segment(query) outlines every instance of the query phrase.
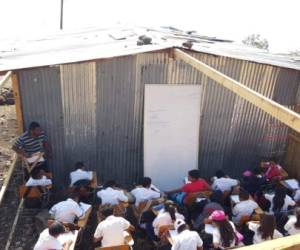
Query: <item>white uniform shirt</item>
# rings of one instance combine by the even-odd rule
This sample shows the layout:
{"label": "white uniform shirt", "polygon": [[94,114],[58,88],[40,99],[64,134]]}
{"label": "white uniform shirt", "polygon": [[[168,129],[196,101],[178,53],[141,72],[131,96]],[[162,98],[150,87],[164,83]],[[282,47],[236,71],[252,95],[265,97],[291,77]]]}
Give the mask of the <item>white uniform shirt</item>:
{"label": "white uniform shirt", "polygon": [[[173,222],[169,213],[167,212],[162,212],[164,213],[159,213],[155,219],[154,218],[153,225],[155,234],[158,235],[159,231],[159,228],[162,226],[169,225],[173,225]],[[176,219],[180,219],[184,220],[184,216],[183,215],[176,212],[175,215]]]}
{"label": "white uniform shirt", "polygon": [[[294,206],[296,203],[295,202],[290,196],[286,195],[284,200],[284,204],[282,208],[281,207],[281,211],[287,211],[289,206]],[[271,202],[271,204],[269,212],[272,213],[273,213],[273,199],[275,195],[276,194],[265,194],[265,198]]]}
{"label": "white uniform shirt", "polygon": [[300,189],[297,189],[294,196],[294,200],[297,202],[298,201],[300,201]]}
{"label": "white uniform shirt", "polygon": [[247,215],[251,215],[258,206],[258,205],[255,201],[251,200],[246,200],[238,203],[234,206],[232,212],[233,216],[232,219],[235,224],[239,224],[241,217]]}
{"label": "white uniform shirt", "polygon": [[288,233],[290,235],[299,234],[300,232],[300,228],[296,228],[295,225],[295,224],[297,221],[297,220],[296,216],[291,216],[288,221],[285,225],[284,228]]}
{"label": "white uniform shirt", "polygon": [[132,194],[135,198],[136,199],[135,206],[138,207],[141,202],[160,198],[161,194],[159,192],[155,191],[150,188],[141,187],[137,187],[131,191]]}
{"label": "white uniform shirt", "polygon": [[[213,239],[213,243],[215,244],[219,244],[221,249],[223,249],[224,248],[219,229],[220,228],[214,227],[212,233]],[[231,243],[230,247],[234,247],[235,245],[235,241],[236,243],[235,237]],[[233,222],[230,221],[230,223],[234,230],[235,233],[236,231],[235,227],[233,223]]]}
{"label": "white uniform shirt", "polygon": [[[248,226],[250,230],[254,232],[253,243],[254,244],[256,244],[267,240],[271,240],[271,238],[270,237],[266,239],[262,239],[261,234],[258,230],[258,229],[260,226],[261,225],[251,222],[249,222]],[[274,231],[273,238],[273,239],[277,239],[278,238],[283,237],[283,236],[280,232],[275,229]]]}
{"label": "white uniform shirt", "polygon": [[31,176],[29,179],[26,183],[25,185],[28,186],[47,186],[52,184],[52,183],[51,179],[49,179],[45,176],[44,176],[40,179],[33,179]]}
{"label": "white uniform shirt", "polygon": [[91,171],[86,171],[81,169],[77,169],[77,170],[70,173],[71,184],[70,184],[71,186],[75,183],[80,180],[92,180],[93,176],[93,172]]}
{"label": "white uniform shirt", "polygon": [[121,202],[126,202],[128,201],[128,197],[125,195],[123,191],[114,189],[110,187],[107,188],[102,190],[98,192],[97,191],[97,195],[100,199],[101,197],[102,203],[100,204],[104,205],[108,204],[109,205],[118,205],[120,201]]}
{"label": "white uniform shirt", "polygon": [[125,219],[121,217],[116,217],[112,215],[112,216],[107,217],[104,221],[100,222],[97,227],[94,236],[94,238],[98,238],[102,237],[102,247],[107,247],[112,246],[123,245],[124,243],[124,231],[128,229],[130,227],[130,223]]}
{"label": "white uniform shirt", "polygon": [[233,179],[229,178],[221,177],[222,178],[215,179],[212,185],[212,188],[215,190],[219,190],[223,192],[228,191],[230,191],[232,188],[233,187],[238,185],[239,184],[238,180]]}
{"label": "white uniform shirt", "polygon": [[197,247],[202,247],[203,243],[203,242],[198,233],[194,231],[186,230],[183,231],[175,237],[174,242],[174,243],[172,246],[172,250],[197,250]]}
{"label": "white uniform shirt", "polygon": [[40,235],[38,240],[36,244],[35,245],[33,250],[46,250],[50,249],[57,250],[62,250],[63,248],[62,244],[59,242],[60,241],[49,234],[49,230],[47,229],[45,229]]}
{"label": "white uniform shirt", "polygon": [[76,217],[80,218],[84,216],[84,211],[79,204],[72,199],[67,199],[67,200],[60,202],[55,205],[51,208],[49,212],[53,217],[56,220],[65,223],[74,223],[74,221]]}

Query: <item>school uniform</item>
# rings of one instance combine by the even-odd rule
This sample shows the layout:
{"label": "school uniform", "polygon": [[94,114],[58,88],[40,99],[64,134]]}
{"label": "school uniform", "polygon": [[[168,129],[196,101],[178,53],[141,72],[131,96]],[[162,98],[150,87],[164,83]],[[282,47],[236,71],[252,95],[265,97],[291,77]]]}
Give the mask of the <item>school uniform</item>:
{"label": "school uniform", "polygon": [[99,223],[94,234],[94,238],[102,238],[102,247],[108,247],[112,246],[123,245],[124,243],[124,231],[128,229],[130,227],[130,223],[125,219],[121,217],[117,217],[112,215],[108,217],[103,221]]}
{"label": "school uniform", "polygon": [[295,225],[295,224],[297,221],[297,220],[296,216],[291,216],[285,225],[284,228],[288,233],[290,235],[299,234],[300,232],[300,228],[296,228]]}
{"label": "school uniform", "polygon": [[34,250],[44,250],[49,249],[62,250],[63,248],[62,244],[60,243],[58,239],[50,235],[49,232],[48,228],[44,230],[43,231],[40,235],[38,240],[33,249]]}
{"label": "school uniform", "polygon": [[[295,206],[296,204],[295,202],[290,196],[286,195],[284,201],[284,203],[282,207],[280,212],[285,212],[287,211],[289,206]],[[273,199],[275,195],[276,194],[265,194],[265,198],[271,202],[271,205],[269,211],[271,213],[273,213]]]}
{"label": "school uniform", "polygon": [[198,247],[202,247],[203,243],[203,242],[198,233],[194,231],[186,230],[184,230],[175,237],[174,242],[171,249],[174,250],[197,250]]}
{"label": "school uniform", "polygon": [[234,206],[232,211],[232,215],[233,215],[232,219],[235,224],[239,224],[241,217],[246,215],[250,216],[258,206],[258,205],[255,201],[251,200],[244,200],[246,201],[241,201]]}
{"label": "school uniform", "polygon": [[51,208],[49,212],[54,218],[54,219],[63,223],[74,223],[74,222],[76,218],[80,218],[84,216],[84,211],[79,204],[72,199],[70,199],[70,198],[66,200],[58,203]]}
{"label": "school uniform", "polygon": [[146,201],[154,199],[156,199],[160,198],[161,194],[159,192],[155,191],[150,188],[141,187],[137,187],[131,191],[131,194],[135,197],[136,201],[135,202],[135,206],[138,207],[140,203]]}
{"label": "school uniform", "polygon": [[[267,240],[271,240],[272,238],[270,237],[269,237],[266,239],[262,239],[262,236],[258,229],[259,229],[260,225],[252,222],[249,222],[248,226],[250,230],[254,232],[253,243],[254,244],[256,244]],[[283,236],[279,231],[275,229],[274,232],[273,237],[273,239],[277,239],[278,238],[283,237]]]}
{"label": "school uniform", "polygon": [[74,184],[75,183],[80,180],[92,180],[93,176],[93,172],[91,171],[87,171],[80,169],[78,169],[70,173],[71,184],[69,185],[73,186]]}
{"label": "school uniform", "polygon": [[30,186],[48,186],[52,184],[52,183],[51,179],[49,179],[45,176],[44,176],[40,179],[35,179],[31,177],[29,179],[26,183],[25,186],[29,187]]}
{"label": "school uniform", "polygon": [[[173,222],[171,217],[169,213],[170,212],[165,212],[158,214],[156,218],[154,220],[152,224],[153,226],[155,235],[157,235],[158,237],[159,232],[159,228],[162,226],[169,225],[173,225]],[[175,218],[184,220],[184,216],[181,214],[176,212],[175,214]]]}
{"label": "school uniform", "polygon": [[[214,227],[212,232],[213,240],[213,244],[219,244],[219,248],[222,249],[224,249],[225,248],[222,241],[220,232],[219,228],[215,227],[215,229]],[[231,241],[230,247],[233,247],[237,245],[236,242],[236,238],[235,236],[232,242]],[[229,221],[229,222],[231,225],[234,231],[235,233],[236,231],[236,229],[233,223],[234,222]]]}
{"label": "school uniform", "polygon": [[212,188],[215,190],[219,190],[223,192],[227,191],[231,191],[231,189],[239,184],[238,180],[233,179],[229,178],[222,177],[220,178],[215,179],[212,185]]}
{"label": "school uniform", "polygon": [[123,191],[114,189],[110,187],[107,188],[102,190],[101,189],[98,193],[97,191],[97,195],[100,199],[101,198],[102,203],[100,204],[105,205],[118,205],[120,201],[121,202],[128,202],[128,198],[124,193]]}

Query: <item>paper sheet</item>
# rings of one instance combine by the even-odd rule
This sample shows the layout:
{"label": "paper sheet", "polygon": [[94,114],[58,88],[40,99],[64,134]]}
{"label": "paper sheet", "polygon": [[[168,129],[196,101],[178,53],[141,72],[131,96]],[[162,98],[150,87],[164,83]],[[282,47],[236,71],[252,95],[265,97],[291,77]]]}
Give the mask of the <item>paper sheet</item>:
{"label": "paper sheet", "polygon": [[231,195],[230,197],[231,199],[235,204],[240,202],[239,197],[238,195]]}
{"label": "paper sheet", "polygon": [[172,240],[174,241],[174,240],[178,234],[177,230],[169,230],[169,233]]}
{"label": "paper sheet", "polygon": [[[28,158],[26,158],[27,162],[30,164],[34,163],[40,156],[39,154],[34,154],[36,155],[32,155],[32,157]],[[44,161],[43,155],[39,160],[38,162],[40,162]]]}
{"label": "paper sheet", "polygon": [[75,230],[73,233],[72,231],[59,235],[58,238],[57,238],[62,245],[69,240],[72,240],[74,244],[76,241],[76,236],[78,231]]}
{"label": "paper sheet", "polygon": [[291,189],[299,189],[299,184],[297,180],[295,179],[288,179],[290,180],[285,180],[285,182],[290,188]]}
{"label": "paper sheet", "polygon": [[91,207],[91,205],[86,203],[80,202],[80,205],[84,212],[85,214]]}

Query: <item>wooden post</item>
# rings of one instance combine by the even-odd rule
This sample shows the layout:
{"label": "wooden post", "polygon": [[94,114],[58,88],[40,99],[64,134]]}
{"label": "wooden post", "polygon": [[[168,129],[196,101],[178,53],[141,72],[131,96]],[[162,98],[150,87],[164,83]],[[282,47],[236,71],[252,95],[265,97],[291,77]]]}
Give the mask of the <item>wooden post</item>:
{"label": "wooden post", "polygon": [[236,94],[277,119],[291,128],[300,133],[300,115],[293,111],[279,104],[257,92],[251,89],[239,82],[233,79],[213,68],[186,53],[179,49],[174,49],[175,58],[180,59],[189,64],[207,76],[215,81],[222,86],[230,90]]}
{"label": "wooden post", "polygon": [[12,84],[14,96],[15,102],[16,112],[16,116],[18,128],[18,132],[21,133],[24,131],[23,114],[22,115],[21,101],[19,84],[17,75],[15,74],[17,73],[13,73],[12,76]]}

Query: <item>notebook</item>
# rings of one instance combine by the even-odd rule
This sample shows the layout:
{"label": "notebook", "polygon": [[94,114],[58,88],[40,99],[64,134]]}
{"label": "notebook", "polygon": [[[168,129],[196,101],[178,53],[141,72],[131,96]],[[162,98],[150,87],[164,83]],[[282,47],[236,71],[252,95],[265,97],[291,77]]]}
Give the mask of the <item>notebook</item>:
{"label": "notebook", "polygon": [[26,158],[27,162],[30,164],[34,163],[40,156],[40,159],[37,161],[39,162],[43,162],[44,160],[43,156],[41,156],[41,158],[39,152],[38,154],[35,154],[30,157],[31,158]]}
{"label": "notebook", "polygon": [[299,184],[297,180],[295,179],[287,179],[289,180],[285,180],[285,182],[289,188],[294,190],[295,189],[299,189]]}
{"label": "notebook", "polygon": [[230,197],[233,202],[235,203],[239,203],[240,202],[239,197],[238,195],[231,195]]}
{"label": "notebook", "polygon": [[65,233],[62,234],[57,237],[59,238],[57,238],[62,245],[69,240],[72,240],[74,244],[75,241],[76,243],[76,239],[78,231],[76,230],[74,231],[72,233],[72,231]]}

